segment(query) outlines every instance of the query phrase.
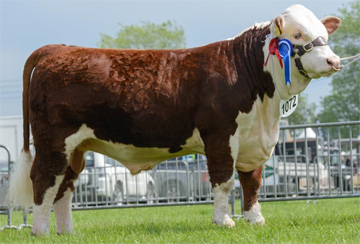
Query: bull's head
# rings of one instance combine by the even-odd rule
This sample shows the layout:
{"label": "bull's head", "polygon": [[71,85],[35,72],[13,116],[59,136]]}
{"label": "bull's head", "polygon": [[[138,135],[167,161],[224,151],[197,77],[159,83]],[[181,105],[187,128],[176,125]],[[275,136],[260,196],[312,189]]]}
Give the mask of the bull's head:
{"label": "bull's head", "polygon": [[331,34],[340,26],[341,22],[339,18],[335,17],[326,17],[320,20],[310,11],[301,5],[293,5],[287,9],[284,13],[276,17],[272,22],[270,28],[270,34],[266,41],[264,48],[265,59],[269,53],[269,43],[275,38],[280,40],[287,39],[294,50],[290,54],[290,72],[291,84],[286,86],[285,82],[284,69],[281,68],[280,64],[277,60],[276,56],[272,56],[270,61],[264,69],[271,73],[275,83],[276,88],[280,95],[281,99],[287,99],[292,95],[297,94],[304,90],[312,79],[329,76],[341,69],[339,56],[335,55],[327,44],[329,34]]}

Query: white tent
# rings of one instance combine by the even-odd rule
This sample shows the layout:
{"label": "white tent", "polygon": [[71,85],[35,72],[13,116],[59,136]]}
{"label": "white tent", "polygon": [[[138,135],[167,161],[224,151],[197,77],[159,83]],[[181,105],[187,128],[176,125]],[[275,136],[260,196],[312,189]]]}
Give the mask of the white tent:
{"label": "white tent", "polygon": [[[306,128],[306,137],[309,138],[316,138],[316,134],[314,130],[311,128]],[[305,130],[302,130],[301,134],[297,137],[297,139],[301,138],[305,138]]]}

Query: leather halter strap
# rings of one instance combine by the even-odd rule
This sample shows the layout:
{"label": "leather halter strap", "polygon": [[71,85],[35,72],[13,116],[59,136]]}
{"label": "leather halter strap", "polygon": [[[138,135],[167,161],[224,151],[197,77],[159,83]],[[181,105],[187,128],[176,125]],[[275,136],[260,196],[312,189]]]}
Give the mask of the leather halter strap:
{"label": "leather halter strap", "polygon": [[305,71],[301,62],[300,57],[307,52],[310,52],[314,47],[319,46],[323,46],[328,45],[326,41],[323,37],[319,36],[321,37],[317,37],[315,40],[304,45],[293,45],[293,49],[297,49],[296,53],[295,50],[292,55],[292,56],[296,55],[297,56],[294,60],[297,68],[298,68],[300,74],[309,79],[311,79],[308,75],[306,71]]}
{"label": "leather halter strap", "polygon": [[321,37],[317,37],[315,40],[304,45],[293,45],[293,48],[299,50],[294,54],[299,54],[297,55],[301,56],[307,52],[310,52],[314,47],[319,46],[323,46],[328,45],[326,41],[323,37],[319,36]]}

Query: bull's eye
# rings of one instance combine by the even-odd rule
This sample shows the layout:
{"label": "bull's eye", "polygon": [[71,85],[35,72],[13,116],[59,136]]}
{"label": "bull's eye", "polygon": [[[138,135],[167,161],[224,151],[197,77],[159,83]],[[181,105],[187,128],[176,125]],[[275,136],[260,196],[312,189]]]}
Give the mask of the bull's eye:
{"label": "bull's eye", "polygon": [[301,33],[296,33],[294,36],[295,39],[300,39],[302,37]]}

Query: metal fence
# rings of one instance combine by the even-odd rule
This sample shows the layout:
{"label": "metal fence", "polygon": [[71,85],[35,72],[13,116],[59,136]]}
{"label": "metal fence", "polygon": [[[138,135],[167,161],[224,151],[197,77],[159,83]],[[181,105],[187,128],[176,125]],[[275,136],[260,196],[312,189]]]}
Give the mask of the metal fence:
{"label": "metal fence", "polygon": [[201,155],[189,155],[168,160],[154,167],[152,170],[146,171],[134,176],[123,166],[118,162],[112,159],[97,153],[89,152],[85,155],[86,161],[86,167],[83,173],[79,177],[73,199],[73,209],[79,209],[86,208],[123,207],[146,206],[172,205],[200,203],[210,203],[213,199],[212,191],[206,164],[206,158]]}
{"label": "metal fence", "polygon": [[[360,135],[360,121],[352,122],[317,124],[280,127],[279,141],[271,158],[265,163],[262,173],[262,185],[258,193],[259,201],[272,201],[331,198],[360,196]],[[86,156],[86,167],[79,177],[72,202],[74,210],[153,206],[184,205],[213,203],[213,195],[206,164],[206,157],[199,155],[191,155],[175,158],[164,162],[149,171],[142,172],[134,177],[129,171],[117,161],[97,153],[89,152]],[[229,201],[232,205],[233,216],[243,208],[235,205],[235,197],[241,198],[242,192],[239,182],[237,179]],[[0,209],[10,214],[7,210],[7,206],[0,201]],[[6,181],[4,172],[0,172],[1,185]],[[7,226],[12,226],[10,221]],[[5,199],[2,194],[0,198]]]}
{"label": "metal fence", "polygon": [[261,201],[295,200],[304,199],[336,198],[343,197],[355,197],[360,196],[360,134],[360,121],[336,123],[328,123],[307,125],[285,126],[280,128],[280,134],[279,141],[275,148],[275,151],[271,159],[264,165],[263,176],[263,182],[258,196]]}
{"label": "metal fence", "polygon": [[0,230],[7,229],[18,229],[18,227],[11,224],[11,213],[10,206],[7,205],[5,200],[6,198],[7,190],[10,174],[10,169],[11,163],[10,158],[10,152],[8,148],[2,145],[0,145],[0,150],[5,150],[5,151],[7,155],[7,160],[0,162],[0,214],[6,214],[7,216],[7,225],[1,226],[0,224]]}

